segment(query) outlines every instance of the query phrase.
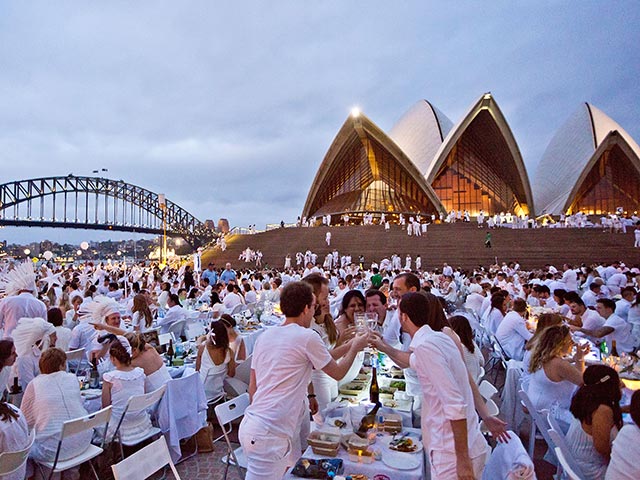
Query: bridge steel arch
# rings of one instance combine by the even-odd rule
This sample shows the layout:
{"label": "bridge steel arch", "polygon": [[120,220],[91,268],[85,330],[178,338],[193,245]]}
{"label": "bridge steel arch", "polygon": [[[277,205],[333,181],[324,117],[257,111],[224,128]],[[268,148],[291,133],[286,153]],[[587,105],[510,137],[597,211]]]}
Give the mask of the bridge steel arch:
{"label": "bridge steel arch", "polygon": [[166,223],[166,231],[168,236],[181,237],[195,248],[212,240],[217,236],[214,231],[183,208],[169,200],[165,199],[166,209],[159,204],[159,195],[147,189],[119,180],[97,177],[89,177],[69,175],[64,177],[48,177],[28,179],[0,184],[0,225],[46,227],[122,231],[156,234],[163,234],[163,218]]}

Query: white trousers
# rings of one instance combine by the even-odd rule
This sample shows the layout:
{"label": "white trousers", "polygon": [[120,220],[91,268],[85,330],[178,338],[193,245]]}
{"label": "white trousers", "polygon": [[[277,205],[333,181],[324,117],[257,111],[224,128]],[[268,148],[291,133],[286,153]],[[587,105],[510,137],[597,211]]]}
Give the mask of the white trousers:
{"label": "white trousers", "polygon": [[[457,460],[455,452],[451,451],[430,451],[431,480],[458,480],[457,469]],[[475,478],[480,480],[489,454],[488,451],[480,455],[471,459]]]}
{"label": "white trousers", "polygon": [[240,424],[239,433],[239,439],[248,462],[246,480],[270,480],[282,478],[288,468],[294,464],[292,445],[291,439],[281,436],[277,436],[270,432],[265,426],[254,420],[245,417]]}

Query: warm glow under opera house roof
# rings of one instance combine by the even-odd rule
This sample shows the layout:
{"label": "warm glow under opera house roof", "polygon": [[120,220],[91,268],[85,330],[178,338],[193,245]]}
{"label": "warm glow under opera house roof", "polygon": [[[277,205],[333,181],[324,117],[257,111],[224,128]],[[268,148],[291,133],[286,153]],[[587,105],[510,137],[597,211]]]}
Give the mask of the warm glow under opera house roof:
{"label": "warm glow under opera house roof", "polygon": [[640,147],[619,125],[600,110],[589,104],[582,105],[553,136],[538,166],[532,188],[517,142],[494,97],[488,92],[476,100],[456,124],[430,102],[423,99],[411,107],[387,134],[358,111],[348,117],[329,148],[312,184],[303,212],[304,217],[349,214],[354,220],[368,212],[388,215],[443,214],[452,210],[467,210],[473,217],[482,210],[486,213],[510,212],[519,215],[534,215],[584,212],[591,215],[614,213],[619,206],[629,213],[640,210]]}

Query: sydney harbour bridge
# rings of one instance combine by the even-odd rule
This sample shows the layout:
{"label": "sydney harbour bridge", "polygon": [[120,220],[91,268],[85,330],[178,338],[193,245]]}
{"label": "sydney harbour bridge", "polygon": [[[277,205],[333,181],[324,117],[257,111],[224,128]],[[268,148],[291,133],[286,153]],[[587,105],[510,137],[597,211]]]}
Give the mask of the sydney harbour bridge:
{"label": "sydney harbour bridge", "polygon": [[0,226],[18,226],[68,228],[145,233],[181,237],[194,248],[205,245],[215,239],[217,235],[212,222],[202,222],[187,211],[162,195],[123,181],[104,178],[69,175],[63,176],[28,179],[0,184]]}

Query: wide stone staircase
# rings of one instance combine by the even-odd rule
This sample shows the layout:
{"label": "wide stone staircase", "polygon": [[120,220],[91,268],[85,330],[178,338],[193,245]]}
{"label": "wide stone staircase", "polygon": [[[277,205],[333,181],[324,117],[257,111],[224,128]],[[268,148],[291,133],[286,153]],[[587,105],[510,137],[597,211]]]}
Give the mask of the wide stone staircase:
{"label": "wide stone staircase", "polygon": [[[224,253],[218,248],[203,252],[203,267],[212,261],[219,267],[230,261],[235,269],[253,265],[239,260],[239,254],[248,247],[263,252],[262,264],[282,269],[287,253],[291,255],[294,267],[296,252],[304,252],[308,249],[318,255],[318,262],[322,264],[326,255],[335,248],[341,255],[350,254],[355,263],[360,255],[364,255],[366,265],[395,253],[404,258],[408,253],[414,261],[417,255],[421,256],[423,269],[441,268],[443,263],[470,269],[479,265],[488,266],[496,261],[501,262],[517,261],[526,269],[552,264],[559,268],[565,261],[573,264],[603,262],[622,260],[629,266],[640,265],[640,248],[633,248],[634,238],[633,229],[629,228],[627,234],[604,232],[600,228],[578,229],[517,229],[500,228],[492,230],[492,249],[486,248],[484,244],[487,229],[479,229],[475,223],[431,224],[427,233],[420,237],[410,236],[399,225],[392,225],[389,231],[378,225],[368,226],[342,226],[303,228],[281,228],[253,235],[235,235],[227,238],[227,249]],[[326,246],[325,237],[328,230],[332,233],[331,246]]]}

